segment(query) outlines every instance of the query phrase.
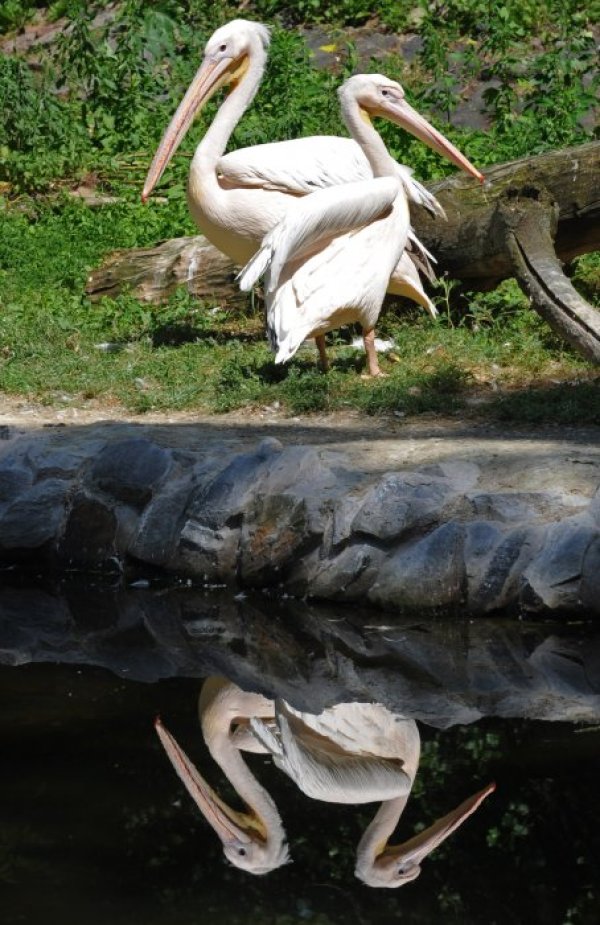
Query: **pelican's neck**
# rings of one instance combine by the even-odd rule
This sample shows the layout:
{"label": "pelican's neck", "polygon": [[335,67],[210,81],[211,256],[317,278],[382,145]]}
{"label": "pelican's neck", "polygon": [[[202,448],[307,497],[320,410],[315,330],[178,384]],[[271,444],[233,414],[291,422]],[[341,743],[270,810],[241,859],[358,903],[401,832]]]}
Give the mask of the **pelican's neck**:
{"label": "pelican's neck", "polygon": [[368,114],[360,106],[355,99],[343,99],[342,104],[342,116],[354,140],[359,144],[368,160],[375,177],[396,175],[396,163],[389,153],[381,137],[374,127]]}
{"label": "pelican's neck", "polygon": [[244,74],[238,79],[233,88],[220,106],[214,119],[196,150],[194,161],[202,161],[204,168],[209,164],[214,168],[219,158],[223,155],[232,133],[239,121],[254,99],[265,69],[267,58],[267,53],[261,42],[257,40],[252,45],[247,57],[248,65]]}
{"label": "pelican's neck", "polygon": [[357,863],[364,867],[371,868],[379,856],[385,849],[395,829],[408,801],[410,793],[405,795],[383,802],[361,838],[357,848]]}
{"label": "pelican's neck", "polygon": [[234,685],[217,678],[205,682],[200,701],[200,719],[205,742],[212,756],[222,769],[239,796],[260,819],[266,828],[267,841],[282,844],[285,840],[285,832],[276,805],[268,793],[258,782],[243,759],[240,750],[233,744],[230,733],[232,723],[236,720],[257,716],[267,717],[273,715],[273,703],[260,695],[244,693]]}

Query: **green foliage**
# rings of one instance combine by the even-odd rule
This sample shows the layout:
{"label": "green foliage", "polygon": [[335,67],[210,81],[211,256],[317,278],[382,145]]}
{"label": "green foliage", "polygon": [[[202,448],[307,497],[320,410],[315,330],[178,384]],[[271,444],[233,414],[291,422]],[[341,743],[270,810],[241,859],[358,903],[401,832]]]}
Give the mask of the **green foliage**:
{"label": "green foliage", "polygon": [[[596,392],[583,361],[573,357],[534,313],[514,282],[508,281],[491,293],[461,293],[442,279],[437,297],[441,320],[435,325],[414,310],[409,316],[389,311],[380,319],[380,333],[396,340],[396,359],[382,358],[386,379],[363,382],[364,355],[336,337],[329,349],[333,368],[326,377],[317,370],[314,347],[303,348],[288,367],[275,367],[253,310],[245,317],[209,312],[186,294],[176,294],[164,307],[152,308],[127,295],[91,306],[82,295],[87,275],[111,249],[146,245],[194,230],[185,203],[185,180],[191,152],[219,102],[208,105],[161,182],[169,200],[140,207],[139,191],[153,151],[197,67],[205,40],[216,26],[240,13],[237,4],[198,0],[126,0],[102,26],[93,18],[104,4],[62,0],[51,6],[52,17],[67,15],[71,24],[33,70],[24,59],[5,55],[0,62],[0,197],[0,290],[0,388],[48,400],[88,401],[100,395],[138,409],[192,406],[222,412],[248,406],[293,414],[358,408],[369,414],[465,413],[465,401],[485,402],[488,413],[527,421],[560,420],[598,420]],[[372,67],[402,81],[421,110],[479,165],[586,139],[597,86],[593,42],[587,14],[577,3],[553,0],[542,9],[533,0],[490,7],[488,0],[454,0],[434,4],[383,1],[376,10],[381,22],[393,28],[419,28],[424,49],[411,65],[392,55]],[[335,90],[341,79],[358,68],[355,49],[344,43],[340,27],[359,25],[372,13],[361,0],[284,2],[280,0],[253,0],[241,14],[272,23],[272,41],[266,78],[251,108],[234,132],[232,147],[303,135],[343,132]],[[483,71],[491,126],[485,133],[445,125],[455,109],[460,90]],[[451,170],[437,155],[392,125],[380,123],[392,155],[411,164],[423,180]],[[337,74],[315,68],[302,36],[289,25],[300,21],[330,26],[341,55]],[[85,181],[119,197],[118,204],[90,210],[55,191]],[[577,260],[572,278],[589,299],[597,298],[600,290],[598,257]],[[39,8],[38,2],[0,2],[0,26],[19,27]],[[538,382],[538,390],[522,389],[530,381]]]}

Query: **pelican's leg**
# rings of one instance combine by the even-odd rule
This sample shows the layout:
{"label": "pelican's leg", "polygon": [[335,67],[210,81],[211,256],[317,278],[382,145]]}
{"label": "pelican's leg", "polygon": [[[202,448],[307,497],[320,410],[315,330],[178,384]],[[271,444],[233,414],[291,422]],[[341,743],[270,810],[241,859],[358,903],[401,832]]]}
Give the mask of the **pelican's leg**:
{"label": "pelican's leg", "polygon": [[375,331],[373,328],[368,330],[363,330],[363,338],[367,359],[368,377],[380,377],[386,375],[380,370],[375,343]]}
{"label": "pelican's leg", "polygon": [[320,335],[315,337],[315,341],[319,354],[320,365],[323,372],[329,372],[329,362],[326,349],[325,335]]}

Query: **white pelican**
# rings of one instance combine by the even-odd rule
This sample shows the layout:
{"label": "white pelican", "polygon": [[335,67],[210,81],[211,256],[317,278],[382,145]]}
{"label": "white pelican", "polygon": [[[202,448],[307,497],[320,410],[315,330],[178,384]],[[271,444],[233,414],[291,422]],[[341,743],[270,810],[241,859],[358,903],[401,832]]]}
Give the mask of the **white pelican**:
{"label": "white pelican", "polygon": [[371,115],[382,116],[405,128],[476,177],[478,172],[463,155],[407,103],[401,86],[382,75],[373,74],[350,77],[338,91],[344,120],[369,161],[373,178],[320,190],[299,200],[288,209],[279,224],[266,235],[259,250],[242,271],[240,283],[242,289],[250,289],[265,272],[268,333],[278,363],[288,361],[307,337],[315,337],[320,346],[324,333],[345,324],[356,321],[361,322],[370,376],[380,375],[374,340],[374,329],[390,279],[410,240],[411,229],[407,194],[395,162],[370,120]]}
{"label": "white pelican", "polygon": [[[206,44],[203,61],[164,135],[148,172],[141,199],[145,202],[158,182],[195,116],[220,87],[229,86],[231,90],[195,151],[189,174],[188,201],[192,217],[209,240],[236,263],[244,265],[256,251],[265,235],[278,223],[297,198],[320,188],[370,178],[372,174],[369,162],[354,140],[333,136],[315,136],[248,147],[223,155],[234,127],[254,99],[265,69],[269,39],[268,28],[258,23],[237,19],[217,29]],[[388,291],[411,298],[435,315],[435,309],[423,289],[417,270],[424,268],[416,252],[423,251],[415,240],[414,250],[401,256],[390,280]],[[412,177],[408,167],[395,166],[410,199],[443,216],[443,210],[432,195]],[[425,141],[435,147],[431,129]],[[466,166],[463,158],[458,166]]]}
{"label": "white pelican", "polygon": [[282,701],[275,702],[255,694],[245,692],[224,678],[213,677],[206,679],[199,698],[199,717],[208,749],[251,811],[247,813],[235,812],[216,795],[159,720],[155,723],[159,737],[178,775],[223,843],[225,854],[234,865],[253,873],[266,873],[287,862],[288,855],[282,823],[272,799],[257,782],[241,758],[238,749],[270,753],[276,765],[288,775],[307,796],[330,802],[359,803],[382,801],[382,805],[358,844],[356,875],[371,886],[399,886],[419,875],[419,863],[475,810],[495,785],[488,786],[423,832],[401,845],[392,848],[386,845],[407,802],[419,764],[420,740],[415,722],[395,715],[379,704],[339,704],[316,715],[299,713]]}
{"label": "white pelican", "polygon": [[[257,694],[246,693],[223,678],[213,677],[204,682],[199,699],[199,716],[204,739],[212,756],[224,772],[240,797],[247,804],[247,812],[236,811],[225,804],[199,773],[191,761],[159,719],[154,723],[160,740],[177,773],[206,819],[220,838],[226,858],[235,866],[254,874],[266,874],[289,861],[285,832],[277,808],[269,795],[253,776],[240,754],[240,748],[253,751],[264,751],[247,732],[247,722],[250,717],[273,718],[273,702]],[[238,723],[238,731],[231,727]]]}
{"label": "white pelican", "polygon": [[420,736],[415,722],[392,713],[381,704],[343,703],[327,709],[318,715],[297,712],[283,701],[275,701],[275,725],[256,718],[251,720],[252,728],[262,744],[271,752],[275,764],[291,778],[304,793],[313,798],[329,802],[352,803],[383,802],[360,840],[357,850],[355,875],[371,887],[398,887],[418,877],[422,860],[451,835],[496,787],[492,783],[464,801],[455,809],[403,844],[392,846],[388,844],[407,802],[418,769],[420,754]]}

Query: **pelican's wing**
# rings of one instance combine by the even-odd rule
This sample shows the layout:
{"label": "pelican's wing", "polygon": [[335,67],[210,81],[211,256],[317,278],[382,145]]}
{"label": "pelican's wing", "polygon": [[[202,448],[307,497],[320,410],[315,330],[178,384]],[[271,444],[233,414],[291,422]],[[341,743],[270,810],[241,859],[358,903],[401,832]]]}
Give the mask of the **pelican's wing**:
{"label": "pelican's wing", "polygon": [[269,143],[238,149],[221,157],[218,164],[218,173],[222,183],[228,187],[260,188],[279,191],[291,194],[302,195],[327,187],[371,178],[372,172],[368,162],[359,145],[352,139],[334,136],[312,136],[312,137]]}
{"label": "pelican's wing", "polygon": [[383,177],[346,184],[321,190],[299,200],[293,209],[288,210],[283,219],[265,237],[259,249],[240,274],[240,289],[249,290],[267,270],[268,271],[267,292],[276,290],[283,267],[291,260],[298,260],[339,235],[356,230],[386,215],[392,206],[399,191],[399,185],[396,177]]}
{"label": "pelican's wing", "polygon": [[282,753],[274,762],[294,780],[303,792],[313,798],[334,802],[355,804],[392,799],[409,793],[413,783],[403,767],[404,761],[400,758],[384,758],[379,755],[347,752],[337,744],[335,740],[324,737],[304,724],[293,711],[288,711],[284,702],[278,702],[277,722],[279,727]]}
{"label": "pelican's wing", "polygon": [[296,710],[289,704],[278,699],[275,702],[276,722],[280,713],[287,716],[290,721],[292,716],[315,734],[335,743],[344,752],[367,756],[375,756],[391,758],[401,758],[411,764],[411,756],[416,755],[417,763],[421,743],[416,723],[400,714],[394,713],[381,704],[355,702],[338,704],[327,708],[319,714],[312,714]]}

